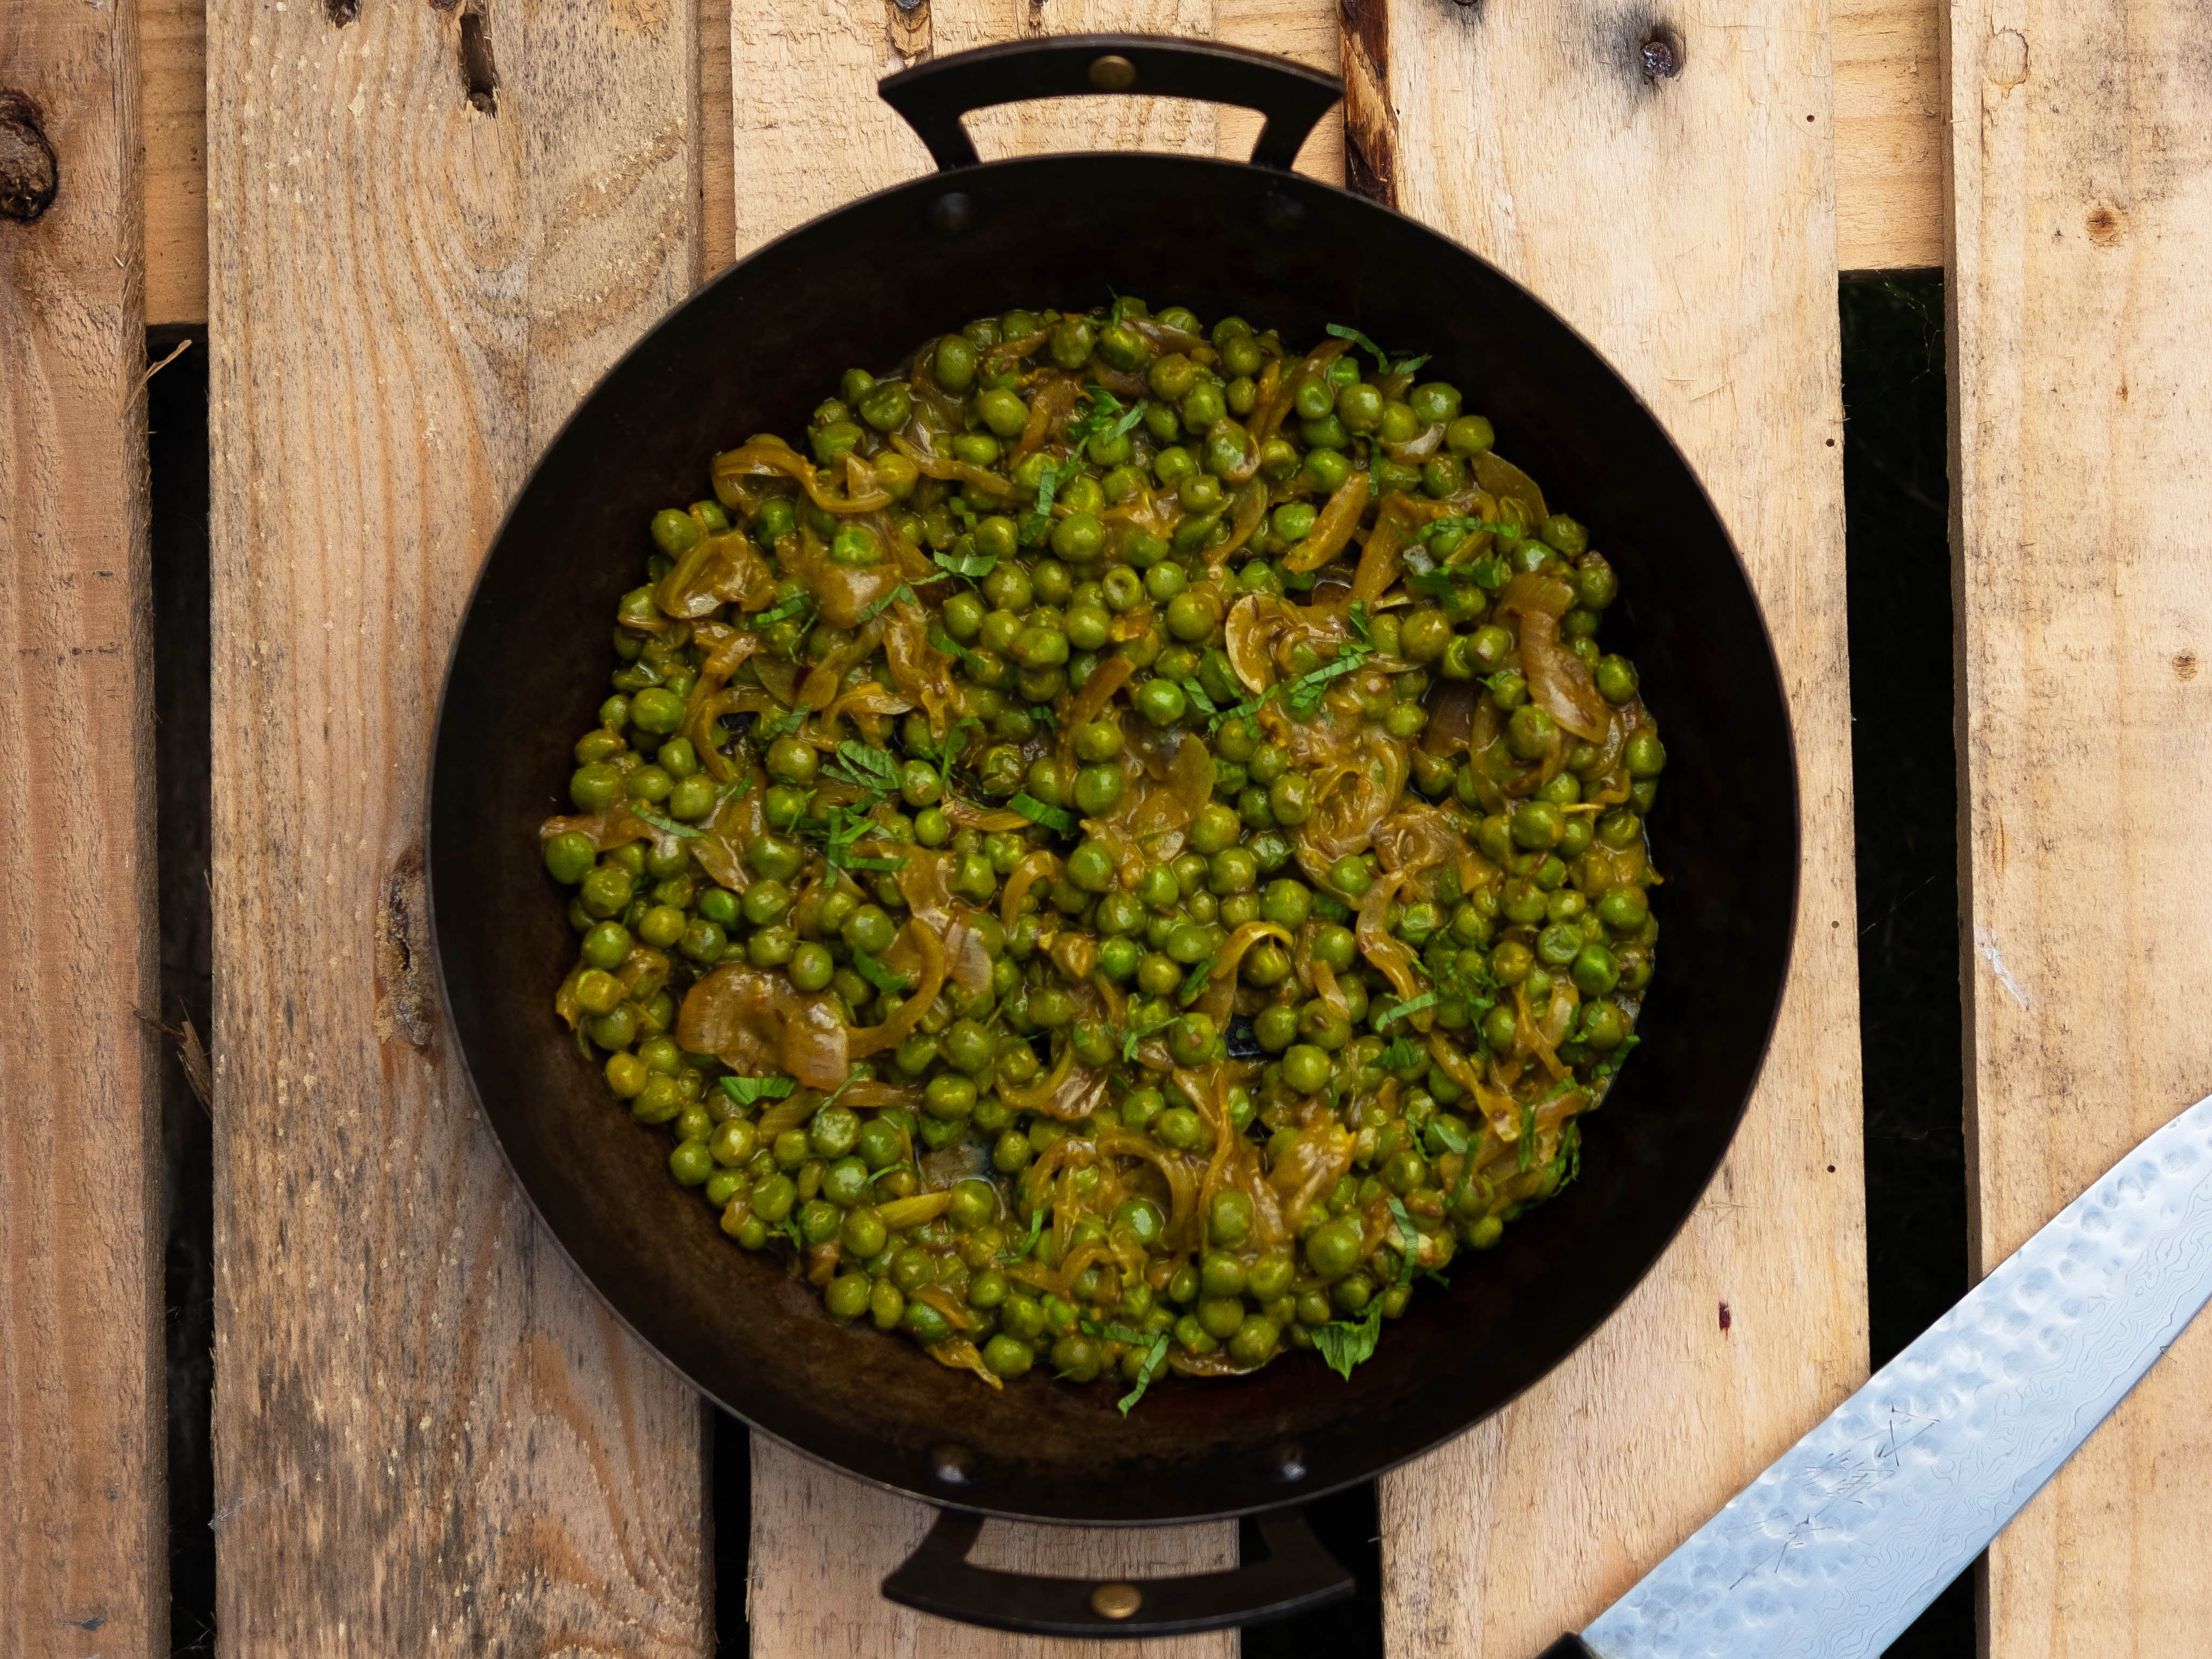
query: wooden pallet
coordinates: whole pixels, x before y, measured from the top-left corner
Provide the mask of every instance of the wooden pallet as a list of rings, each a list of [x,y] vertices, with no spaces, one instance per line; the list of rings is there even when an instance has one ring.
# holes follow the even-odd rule
[[[2203,754],[2212,599],[2193,541],[2212,501],[2206,327],[2190,286],[2209,265],[2212,103],[2179,0],[2146,0],[2119,21],[2045,1],[1772,0],[1678,19],[1679,75],[1644,76],[1644,26],[1574,0],[1427,1],[1148,0],[769,5],[307,0],[20,0],[0,27],[0,122],[37,130],[58,157],[62,189],[42,219],[0,224],[0,767],[9,779],[0,1125],[0,1654],[154,1654],[166,1644],[156,1171],[143,329],[205,325],[213,399],[219,1615],[231,1653],[707,1652],[713,1645],[699,1405],[608,1320],[537,1231],[459,1085],[424,977],[418,793],[438,673],[476,560],[533,456],[599,370],[701,277],[799,219],[924,165],[869,88],[904,57],[1028,33],[1112,27],[1218,36],[1345,68],[1352,95],[1301,165],[1354,179],[1511,270],[1600,343],[1685,444],[1746,550],[1790,685],[1806,792],[1805,908],[1783,1030],[1741,1136],[1684,1237],[1618,1317],[1526,1400],[1383,1485],[1386,1625],[1394,1656],[1527,1655],[1606,1602],[1863,1376],[1864,1336],[1835,273],[1950,264],[1971,1103],[1981,1255],[1996,1260],[2132,1139],[2212,1085],[2191,1018],[2212,902],[2182,850],[2212,791]],[[1992,1553],[1992,1659],[2165,1652],[2212,1613],[2203,1398],[2212,1337],[2194,1332]],[[755,1457],[752,1644],[763,1658],[1078,1652],[959,1630],[894,1610],[871,1593],[924,1514],[761,1444]],[[1101,141],[1240,154],[1252,123],[1231,112],[1128,105],[1007,111],[978,123],[987,155]],[[1227,1528],[1115,1535],[989,1528],[986,1553],[1039,1571],[1189,1571],[1234,1554]],[[1220,1637],[1149,1645],[1156,1654],[1229,1654]]]

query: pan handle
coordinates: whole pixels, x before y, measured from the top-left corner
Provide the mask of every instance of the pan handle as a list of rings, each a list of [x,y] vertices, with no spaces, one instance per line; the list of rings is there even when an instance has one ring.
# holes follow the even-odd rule
[[[1341,80],[1276,56],[1209,42],[1123,34],[1086,34],[1007,42],[937,58],[882,80],[878,89],[920,137],[941,171],[977,165],[980,159],[961,119],[969,111],[1018,100],[1104,93],[1176,97],[1237,105],[1261,112],[1267,119],[1249,160],[1255,166],[1287,172],[1310,130],[1342,96]]]
[[[1026,1634],[1099,1638],[1156,1636],[1260,1624],[1309,1611],[1352,1595],[1353,1577],[1324,1549],[1298,1511],[1278,1512],[1244,1525],[1244,1540],[1260,1544],[1265,1555],[1222,1572],[1128,1582],[1037,1577],[978,1567],[966,1560],[982,1524],[975,1514],[945,1510],[908,1559],[882,1582],[885,1598],[942,1618]]]

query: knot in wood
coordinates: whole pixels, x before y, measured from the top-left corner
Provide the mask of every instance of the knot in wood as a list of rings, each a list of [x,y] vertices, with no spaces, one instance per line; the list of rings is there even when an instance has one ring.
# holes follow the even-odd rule
[[[429,944],[422,855],[419,846],[404,850],[386,878],[374,919],[374,988],[373,1024],[380,1042],[398,1037],[419,1052],[431,1046],[432,1018],[428,982]]]
[[[0,216],[26,224],[36,222],[52,204],[58,187],[58,169],[56,154],[44,132],[38,109],[27,96],[14,91],[0,91]]]
[[[1646,31],[1638,46],[1637,57],[1639,72],[1647,84],[1674,78],[1680,74],[1685,58],[1680,37],[1670,27],[1656,24]]]

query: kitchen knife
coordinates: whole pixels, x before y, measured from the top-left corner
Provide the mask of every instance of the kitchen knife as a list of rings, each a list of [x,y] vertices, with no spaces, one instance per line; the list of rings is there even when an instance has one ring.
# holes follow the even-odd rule
[[[2212,1097],[2208,1096],[2138,1146],[1578,1635],[1564,1636],[1542,1659],[1852,1659],[1880,1653],[1987,1545],[2097,1427],[2212,1296]]]

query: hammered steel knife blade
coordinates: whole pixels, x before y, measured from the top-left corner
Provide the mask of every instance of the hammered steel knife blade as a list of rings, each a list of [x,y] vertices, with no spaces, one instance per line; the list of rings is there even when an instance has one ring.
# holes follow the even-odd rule
[[[1588,1627],[1556,1643],[1543,1659],[1855,1659],[1880,1653],[1972,1561],[2079,1447],[2212,1297],[2212,1096],[2142,1142]]]

